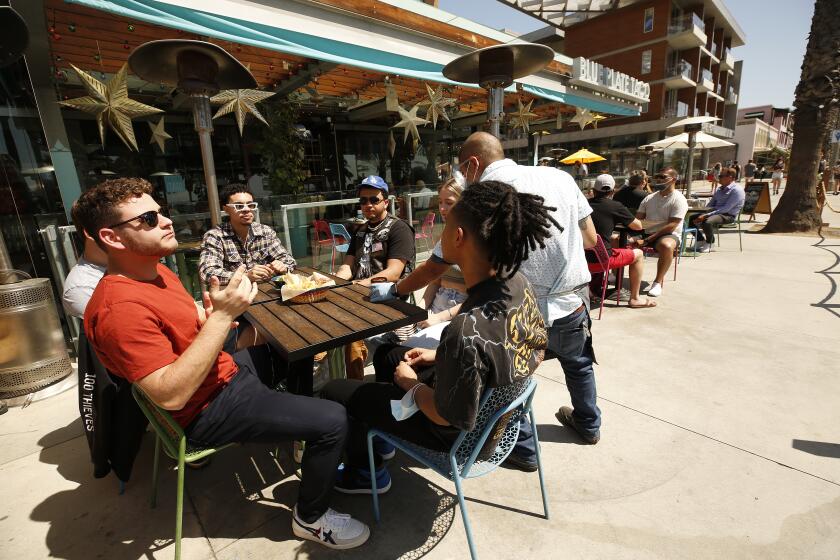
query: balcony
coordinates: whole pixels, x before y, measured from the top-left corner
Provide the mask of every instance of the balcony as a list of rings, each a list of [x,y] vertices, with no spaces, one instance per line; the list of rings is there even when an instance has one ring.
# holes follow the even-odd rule
[[[679,89],[687,87],[694,87],[697,85],[693,78],[693,66],[684,60],[680,60],[674,65],[670,67],[666,70],[666,75],[664,85],[666,89]]]
[[[724,52],[720,60],[720,66],[721,70],[729,71],[733,71],[735,67],[735,61],[734,57],[731,53],[730,49],[724,49]]]
[[[731,87],[727,92],[725,99],[725,104],[730,105],[737,105],[738,101],[738,94],[734,92],[734,91]]]
[[[675,104],[671,104],[665,107],[664,114],[663,113],[664,118],[678,118],[685,117],[689,116],[689,107],[687,103],[681,102],[676,102]]]
[[[698,47],[705,45],[707,41],[707,37],[705,33],[705,26],[701,18],[695,14],[687,14],[680,18],[671,20],[668,31],[668,41],[671,47],[678,50],[683,50]]]
[[[700,80],[697,84],[697,91],[703,93],[714,93],[715,86],[714,83],[713,76],[710,70],[704,68],[701,72]]]

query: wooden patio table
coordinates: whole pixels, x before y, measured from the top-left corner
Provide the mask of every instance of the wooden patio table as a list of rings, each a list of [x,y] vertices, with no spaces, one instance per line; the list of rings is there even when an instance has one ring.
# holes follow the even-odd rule
[[[427,311],[409,303],[399,300],[372,304],[369,299],[369,288],[350,283],[335,276],[318,271],[343,285],[327,290],[326,299],[312,303],[283,302],[279,297],[279,292],[268,283],[260,283],[258,295],[244,316],[276,350],[289,362],[294,361],[362,339],[427,319]],[[306,267],[298,267],[299,272],[312,273],[313,269]]]

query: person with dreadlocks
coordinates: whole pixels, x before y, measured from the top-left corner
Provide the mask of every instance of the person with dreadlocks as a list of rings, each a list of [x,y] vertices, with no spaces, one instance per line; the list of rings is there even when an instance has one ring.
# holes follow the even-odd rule
[[[547,335],[534,292],[529,282],[518,270],[531,251],[543,246],[556,223],[542,197],[518,192],[506,183],[487,181],[469,187],[450,212],[442,234],[441,245],[444,259],[459,266],[463,274],[468,296],[446,329],[436,350],[394,347],[393,351],[403,357],[390,374],[391,382],[364,383],[356,380],[334,380],[322,390],[322,397],[344,404],[350,419],[350,433],[347,445],[347,459],[335,487],[339,491],[353,494],[372,493],[366,446],[367,429],[378,428],[433,450],[444,451],[449,449],[461,431],[474,429],[481,398],[486,388],[505,386],[531,376],[543,358]],[[392,484],[382,457],[376,456],[377,493],[387,492]],[[401,401],[410,392],[415,405],[393,410],[391,400]]]

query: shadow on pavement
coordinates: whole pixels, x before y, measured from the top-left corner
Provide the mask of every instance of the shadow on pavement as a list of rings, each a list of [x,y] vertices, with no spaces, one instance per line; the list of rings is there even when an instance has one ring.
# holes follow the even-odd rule
[[[587,445],[573,429],[557,424],[540,424],[537,426],[538,432],[538,436],[541,443],[560,443],[580,445]]]
[[[840,458],[840,444],[808,440],[793,439],[792,444],[793,448],[816,456],[834,458]]]
[[[421,558],[434,548],[448,532],[453,522],[456,501],[453,496],[401,464],[401,460],[391,462],[393,489],[381,498],[382,523],[374,523],[370,496],[333,495],[331,507],[354,516],[371,526],[372,536],[366,545],[358,549],[338,552],[298,539],[291,531],[291,509],[296,499],[299,485],[286,444],[282,444],[279,458],[274,456],[274,446],[249,444],[231,448],[215,455],[211,464],[200,470],[186,472],[183,525],[183,558],[207,557],[242,539],[265,539],[272,542],[293,541],[296,556],[312,558]],[[119,496],[117,478],[111,475],[95,480],[85,437],[66,440],[63,436],[75,429],[75,421],[41,438],[40,462],[56,466],[63,479],[79,484],[75,488],[52,493],[29,513],[31,520],[50,524],[45,541],[52,557],[74,560],[89,560],[93,558],[170,558],[174,551],[174,530],[176,473],[173,462],[162,454],[157,509],[150,509],[151,474],[154,440],[151,433],[147,434],[124,494]],[[196,545],[195,538],[209,540],[213,553],[206,546]]]

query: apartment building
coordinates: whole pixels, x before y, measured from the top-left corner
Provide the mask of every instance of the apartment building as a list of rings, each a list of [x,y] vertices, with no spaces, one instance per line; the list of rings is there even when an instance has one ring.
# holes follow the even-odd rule
[[[732,50],[746,43],[745,34],[722,0],[620,0],[616,2],[591,2],[586,10],[570,7],[571,2],[502,0],[551,24],[549,28],[521,37],[536,42],[543,42],[575,60],[572,83],[579,77],[576,69],[602,65],[650,84],[649,103],[640,116],[631,118],[610,118],[581,130],[578,123],[568,122],[559,132],[543,137],[542,146],[551,145],[575,149],[584,145],[608,158],[607,169],[618,173],[647,164],[647,156],[638,150],[639,146],[665,137],[667,126],[682,118],[692,116],[713,116],[721,120],[705,126],[704,131],[732,142],[735,134],[742,62],[737,60]],[[710,162],[736,160],[735,147],[707,151],[698,151],[694,169],[706,168]],[[669,152],[658,155],[660,162],[685,164],[680,159],[685,154]]]
[[[762,153],[768,152],[774,148],[779,148],[790,151],[793,141],[792,127],[793,123],[793,113],[791,108],[779,108],[768,105],[738,109],[735,133],[735,140],[738,145],[738,158],[746,160],[760,158]]]

